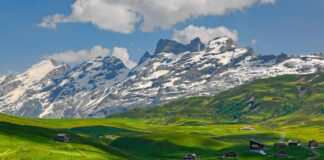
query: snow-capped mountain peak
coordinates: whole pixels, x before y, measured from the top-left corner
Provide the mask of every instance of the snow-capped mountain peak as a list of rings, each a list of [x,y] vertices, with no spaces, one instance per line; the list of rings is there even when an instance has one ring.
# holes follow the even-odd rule
[[[31,84],[34,82],[38,81],[42,79],[50,72],[56,68],[59,67],[55,61],[53,60],[44,60],[36,64],[31,67],[25,72],[22,75],[18,76],[25,84]]]
[[[126,68],[122,61],[114,57],[101,57],[85,62],[70,69],[65,65],[57,65],[54,61],[46,60],[32,67],[22,74],[0,77],[0,112],[29,117],[51,117],[62,118],[85,117],[104,117],[117,112],[124,112],[133,108],[150,106],[168,102],[174,99],[202,95],[212,95],[252,80],[286,74],[306,74],[324,71],[324,57],[308,55],[304,56],[272,55],[256,55],[253,49],[239,46],[236,42],[227,37],[218,37],[210,41],[207,45],[203,44],[196,38],[188,44],[184,44],[171,40],[160,40],[154,54],[145,53],[136,67],[130,70]]]
[[[64,73],[64,71],[68,70],[68,66],[64,64],[60,65],[59,65],[53,60],[44,60],[29,68],[27,71],[21,74],[17,75],[12,75],[5,77],[6,83],[2,83],[0,87],[0,93],[1,99],[5,99],[7,104],[11,104],[14,103],[20,99],[28,90],[32,90],[37,88],[38,87],[42,87],[38,85],[38,84],[44,81],[45,81],[45,79],[49,80],[53,78],[53,77],[57,75],[55,72],[60,72],[62,69]],[[0,103],[4,103],[1,100]]]
[[[230,38],[226,36],[219,36],[221,37],[216,37],[210,41],[209,40],[209,44],[213,44],[217,43],[224,44],[230,44],[235,43],[233,42],[235,41]]]
[[[125,77],[128,73],[129,69],[125,66],[121,60],[113,56],[109,56],[107,57],[96,57],[98,58],[83,63],[75,67],[66,75],[66,79],[68,79],[69,85],[73,84],[75,88],[83,89],[87,88],[88,89],[93,88],[104,85],[105,87],[109,87],[109,85],[116,83],[120,78],[116,79],[116,77],[121,76],[125,78]],[[65,83],[67,82],[66,80]]]
[[[223,37],[219,37],[212,39],[214,40],[209,41],[209,42],[207,46],[207,51],[209,52],[218,53],[228,51],[235,50],[233,49],[241,47],[235,42],[235,41],[228,37],[222,36]]]

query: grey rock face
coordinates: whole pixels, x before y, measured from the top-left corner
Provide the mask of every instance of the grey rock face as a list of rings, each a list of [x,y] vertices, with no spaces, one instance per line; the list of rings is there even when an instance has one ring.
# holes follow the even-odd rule
[[[201,42],[199,38],[194,38],[190,43],[190,44],[185,45],[177,42],[173,40],[164,39],[160,39],[157,44],[155,52],[155,54],[162,53],[172,53],[177,54],[182,53],[187,51],[192,52],[197,52],[202,50],[205,49],[205,45]]]
[[[148,59],[152,58],[153,56],[152,54],[151,56],[149,52],[145,52],[143,56],[141,58],[138,63],[138,65],[141,64]]]

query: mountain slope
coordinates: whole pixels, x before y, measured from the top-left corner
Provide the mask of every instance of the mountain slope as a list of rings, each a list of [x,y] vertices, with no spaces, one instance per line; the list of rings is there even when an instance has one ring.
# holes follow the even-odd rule
[[[101,99],[104,99],[106,95],[106,89],[117,84],[122,81],[127,77],[129,70],[122,62],[122,61],[114,57],[99,57],[95,59],[81,64],[75,67],[66,74],[60,81],[59,87],[52,91],[50,97],[52,101],[45,109],[45,111],[39,117],[59,117],[63,118],[80,117],[86,117],[95,108],[96,108]]]
[[[324,62],[323,58],[318,56],[290,57],[286,55],[272,56],[257,56],[252,49],[241,47],[232,40],[226,37],[221,37],[215,39],[209,43],[205,49],[198,52],[185,52],[176,54],[170,53],[159,53],[131,70],[127,79],[112,88],[117,92],[108,92],[107,96],[90,116],[93,117],[100,117],[120,111],[124,112],[137,107],[152,106],[167,102],[179,98],[207,95],[213,95],[226,90],[253,80],[263,78],[287,74],[307,74],[317,72],[323,67]]]
[[[18,75],[12,75],[0,79],[0,112],[20,116],[30,117],[59,118],[105,117],[118,112],[125,112],[134,108],[153,106],[166,103],[179,98],[186,98],[196,96],[213,95],[253,80],[287,74],[305,74],[316,73],[324,70],[324,57],[319,55],[289,56],[282,54],[277,56],[273,55],[264,56],[258,55],[250,48],[243,47],[227,37],[218,37],[203,45],[198,38],[192,40],[190,44],[185,45],[171,40],[159,40],[155,54],[145,53],[136,67],[132,69],[126,68],[122,61],[114,57],[101,57],[85,62],[70,69],[65,65],[48,65],[54,61],[47,60],[43,65],[44,72],[37,72],[37,65],[25,73]],[[30,70],[35,70],[35,74],[29,74]],[[41,77],[33,77],[37,74]]]
[[[283,122],[288,120],[292,123],[299,123],[298,117],[303,117],[303,123],[308,123],[307,120],[312,121],[313,125],[322,123],[323,126],[324,121],[316,121],[316,119],[322,117],[324,114],[324,74],[320,73],[321,74],[297,75],[285,75],[271,78],[256,80],[221,93],[211,97],[195,97],[187,99],[180,99],[164,105],[160,106],[141,109],[135,109],[126,113],[115,115],[118,117],[145,118],[151,118],[158,117],[162,118],[183,117],[187,117],[222,121],[257,122],[261,122],[277,120]]]
[[[0,111],[4,113],[27,117],[42,117],[50,112],[54,112],[56,117],[71,117],[81,113],[74,111],[81,107],[89,106],[96,102],[94,100],[85,102],[87,105],[80,101],[80,97],[90,97],[89,95],[97,94],[98,95],[102,94],[106,88],[119,82],[127,77],[128,70],[122,62],[122,61],[114,57],[99,57],[95,59],[81,64],[71,69],[66,64],[58,65],[54,60],[45,60],[36,65],[33,66],[21,75],[10,75],[5,78],[0,85]],[[72,115],[64,115],[64,113],[72,113]],[[70,110],[73,105],[74,110]],[[61,110],[60,107],[64,107]],[[52,108],[56,109],[53,111]]]
[[[203,160],[219,159],[228,152],[237,152],[242,160],[261,159],[272,160],[274,154],[281,150],[289,154],[289,159],[300,160],[313,157],[311,150],[307,149],[307,141],[314,139],[321,143],[321,147],[314,150],[320,154],[319,160],[323,158],[324,152],[322,145],[324,141],[322,133],[324,129],[324,108],[323,104],[324,73],[305,75],[286,75],[263,79],[255,80],[223,92],[214,96],[194,97],[186,99],[180,99],[164,105],[160,106],[137,109],[108,118],[102,119],[52,119],[22,118],[0,114],[0,159],[31,159],[35,160],[50,159],[78,159],[83,160],[102,159],[158,160],[163,159],[174,160],[181,159],[186,153],[195,153]],[[293,146],[277,149],[272,145],[280,140],[284,131],[286,140],[293,139],[301,140],[303,146]],[[250,139],[255,139],[266,144],[265,152],[267,156],[248,150]],[[70,143],[60,143],[52,140],[58,132],[68,133],[70,139]],[[239,130],[246,126],[251,126],[255,130]]]
[[[45,96],[42,94],[48,87],[53,86],[53,81],[58,78],[62,76],[69,70],[69,66],[65,65],[58,65],[55,61],[51,60],[44,60],[28,69],[27,71],[21,74],[17,75],[12,75],[6,76],[0,84],[0,112],[8,113],[17,115],[26,116],[38,116],[42,112],[43,108],[42,106],[44,102],[38,100]],[[31,101],[28,99],[32,99]]]

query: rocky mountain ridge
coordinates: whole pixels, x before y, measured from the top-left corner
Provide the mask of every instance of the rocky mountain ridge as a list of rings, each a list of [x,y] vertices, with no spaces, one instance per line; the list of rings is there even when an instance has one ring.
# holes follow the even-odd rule
[[[59,65],[50,59],[41,62],[20,75],[11,75],[0,78],[0,112],[21,116],[49,118],[73,118],[96,117],[105,117],[118,112],[125,112],[133,108],[152,106],[171,101],[175,99],[203,95],[212,95],[229,89],[252,80],[286,74],[306,74],[324,71],[324,60],[323,56],[309,55],[305,56],[271,55],[264,56],[258,55],[250,48],[242,47],[228,37],[219,37],[212,40],[206,45],[201,43],[199,39],[192,40],[190,44],[185,45],[171,40],[159,40],[154,56],[146,52],[135,68],[129,69],[118,59],[114,57],[99,57],[93,60],[85,62],[71,69],[66,65]]]

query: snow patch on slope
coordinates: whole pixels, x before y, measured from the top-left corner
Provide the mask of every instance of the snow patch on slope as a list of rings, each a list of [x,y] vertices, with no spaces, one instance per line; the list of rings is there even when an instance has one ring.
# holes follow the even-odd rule
[[[7,101],[7,103],[12,103],[16,101],[22,96],[25,94],[26,90],[31,88],[35,88],[34,84],[41,80],[49,73],[53,70],[58,67],[53,60],[44,60],[28,69],[27,71],[20,75],[19,74],[15,80],[16,81],[20,81],[23,83],[22,84],[16,87],[17,88],[13,90],[6,95],[6,97],[4,97]]]

